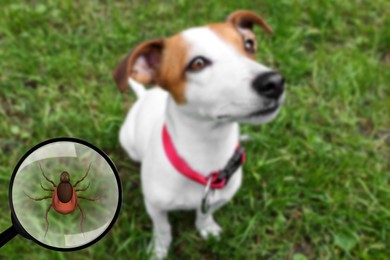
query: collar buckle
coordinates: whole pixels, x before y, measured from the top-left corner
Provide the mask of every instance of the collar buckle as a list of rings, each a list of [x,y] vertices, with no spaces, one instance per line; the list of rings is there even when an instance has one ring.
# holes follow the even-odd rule
[[[245,152],[244,148],[238,146],[232,158],[228,161],[227,165],[223,168],[218,176],[217,181],[218,182],[220,182],[225,179],[225,183],[227,183],[232,176],[237,170],[240,166],[244,164],[246,155],[245,156]]]

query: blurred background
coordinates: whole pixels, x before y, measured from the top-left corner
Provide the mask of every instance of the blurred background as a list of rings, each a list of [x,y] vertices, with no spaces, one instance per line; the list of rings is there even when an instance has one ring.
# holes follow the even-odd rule
[[[257,28],[258,47],[257,60],[281,72],[286,77],[288,96],[280,115],[272,123],[261,126],[243,126],[241,132],[252,135],[253,141],[244,145],[248,153],[242,187],[233,200],[214,216],[224,229],[221,240],[202,241],[195,228],[193,212],[177,212],[170,214],[174,236],[169,258],[176,259],[390,259],[390,4],[389,0],[321,1],[187,1],[0,1],[0,230],[5,230],[11,224],[8,200],[8,187],[12,171],[23,154],[34,145],[50,138],[65,136],[80,138],[97,145],[110,156],[117,165],[123,182],[124,204],[116,225],[98,244],[79,252],[63,253],[47,250],[19,236],[0,249],[0,259],[143,259],[147,257],[146,248],[151,236],[151,223],[144,208],[140,186],[139,166],[132,164],[118,143],[118,130],[134,99],[133,93],[120,94],[111,77],[111,71],[129,51],[142,41],[171,35],[186,28],[224,20],[233,10],[246,9],[259,13],[275,31],[271,38]]]

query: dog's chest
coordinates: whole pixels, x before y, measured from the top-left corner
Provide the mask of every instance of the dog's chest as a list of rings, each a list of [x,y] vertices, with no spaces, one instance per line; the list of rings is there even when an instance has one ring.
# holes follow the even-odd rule
[[[163,209],[169,210],[188,209],[195,209],[199,208],[205,191],[205,186],[199,184],[183,176],[175,170],[170,167],[166,168],[162,166],[159,171],[150,169],[150,171],[147,166],[142,173],[142,180],[143,192],[146,200],[153,204],[158,206]],[[217,189],[210,192],[210,206],[213,207],[214,205],[223,204],[230,200],[240,187],[242,179],[242,171],[240,167],[223,189]],[[155,175],[159,173],[159,177]],[[154,176],[153,179],[149,177]]]

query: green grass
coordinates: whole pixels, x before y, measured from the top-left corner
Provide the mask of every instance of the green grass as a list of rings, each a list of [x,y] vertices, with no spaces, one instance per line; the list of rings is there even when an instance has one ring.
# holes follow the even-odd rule
[[[47,250],[19,236],[0,249],[0,258],[21,259],[138,259],[146,257],[145,249],[150,238],[151,224],[143,205],[140,187],[139,167],[132,164],[120,147],[118,141],[118,129],[134,99],[133,94],[120,95],[111,78],[111,70],[128,51],[141,41],[173,34],[185,28],[222,20],[233,10],[244,9],[254,10],[263,15],[275,32],[271,39],[258,29],[259,49],[257,60],[281,71],[287,79],[288,93],[286,104],[278,118],[272,123],[261,126],[242,126],[243,132],[251,134],[255,140],[245,145],[248,155],[243,184],[235,198],[215,215],[224,230],[221,241],[202,241],[194,227],[194,214],[190,212],[177,212],[170,215],[174,228],[174,239],[170,254],[171,259],[242,259],[390,259],[390,2],[386,0],[336,1],[220,1],[150,1],[146,4],[141,1],[32,1],[16,2],[0,0],[0,230],[5,230],[10,224],[10,212],[8,202],[8,185],[11,174],[20,157],[32,146],[48,138],[67,136],[82,138],[102,148],[116,163],[123,181],[124,203],[119,219],[109,234],[97,244],[80,252],[63,253]]]

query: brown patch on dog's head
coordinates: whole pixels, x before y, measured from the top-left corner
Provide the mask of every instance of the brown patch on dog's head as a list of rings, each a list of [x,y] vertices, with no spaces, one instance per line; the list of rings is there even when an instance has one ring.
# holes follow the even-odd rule
[[[242,10],[239,10],[229,15],[225,22],[226,23],[218,23],[207,25],[211,29],[227,42],[231,44],[236,50],[252,59],[256,59],[254,55],[257,48],[257,44],[256,37],[253,31],[253,25],[259,25],[270,34],[272,34],[272,30],[264,20],[254,12]]]
[[[216,23],[212,24],[209,24],[208,27],[213,31],[220,37],[233,46],[236,50],[245,55],[247,55],[244,48],[243,43],[243,38],[241,34],[236,30],[232,24],[226,23]]]
[[[169,92],[177,103],[181,104],[186,102],[185,97],[185,84],[186,80],[185,75],[185,71],[187,56],[188,45],[180,34],[179,34],[165,40],[165,47],[163,53],[162,60],[160,68],[158,72],[158,84]]]
[[[115,69],[113,72],[113,77],[120,91],[123,92],[127,89],[128,79],[129,77],[143,84],[156,84],[170,92],[176,102],[180,104],[185,102],[184,87],[185,89],[185,73],[184,73],[187,54],[187,48],[184,40],[179,33],[178,35],[162,40],[161,39],[143,42],[139,45],[130,53],[126,57]]]

